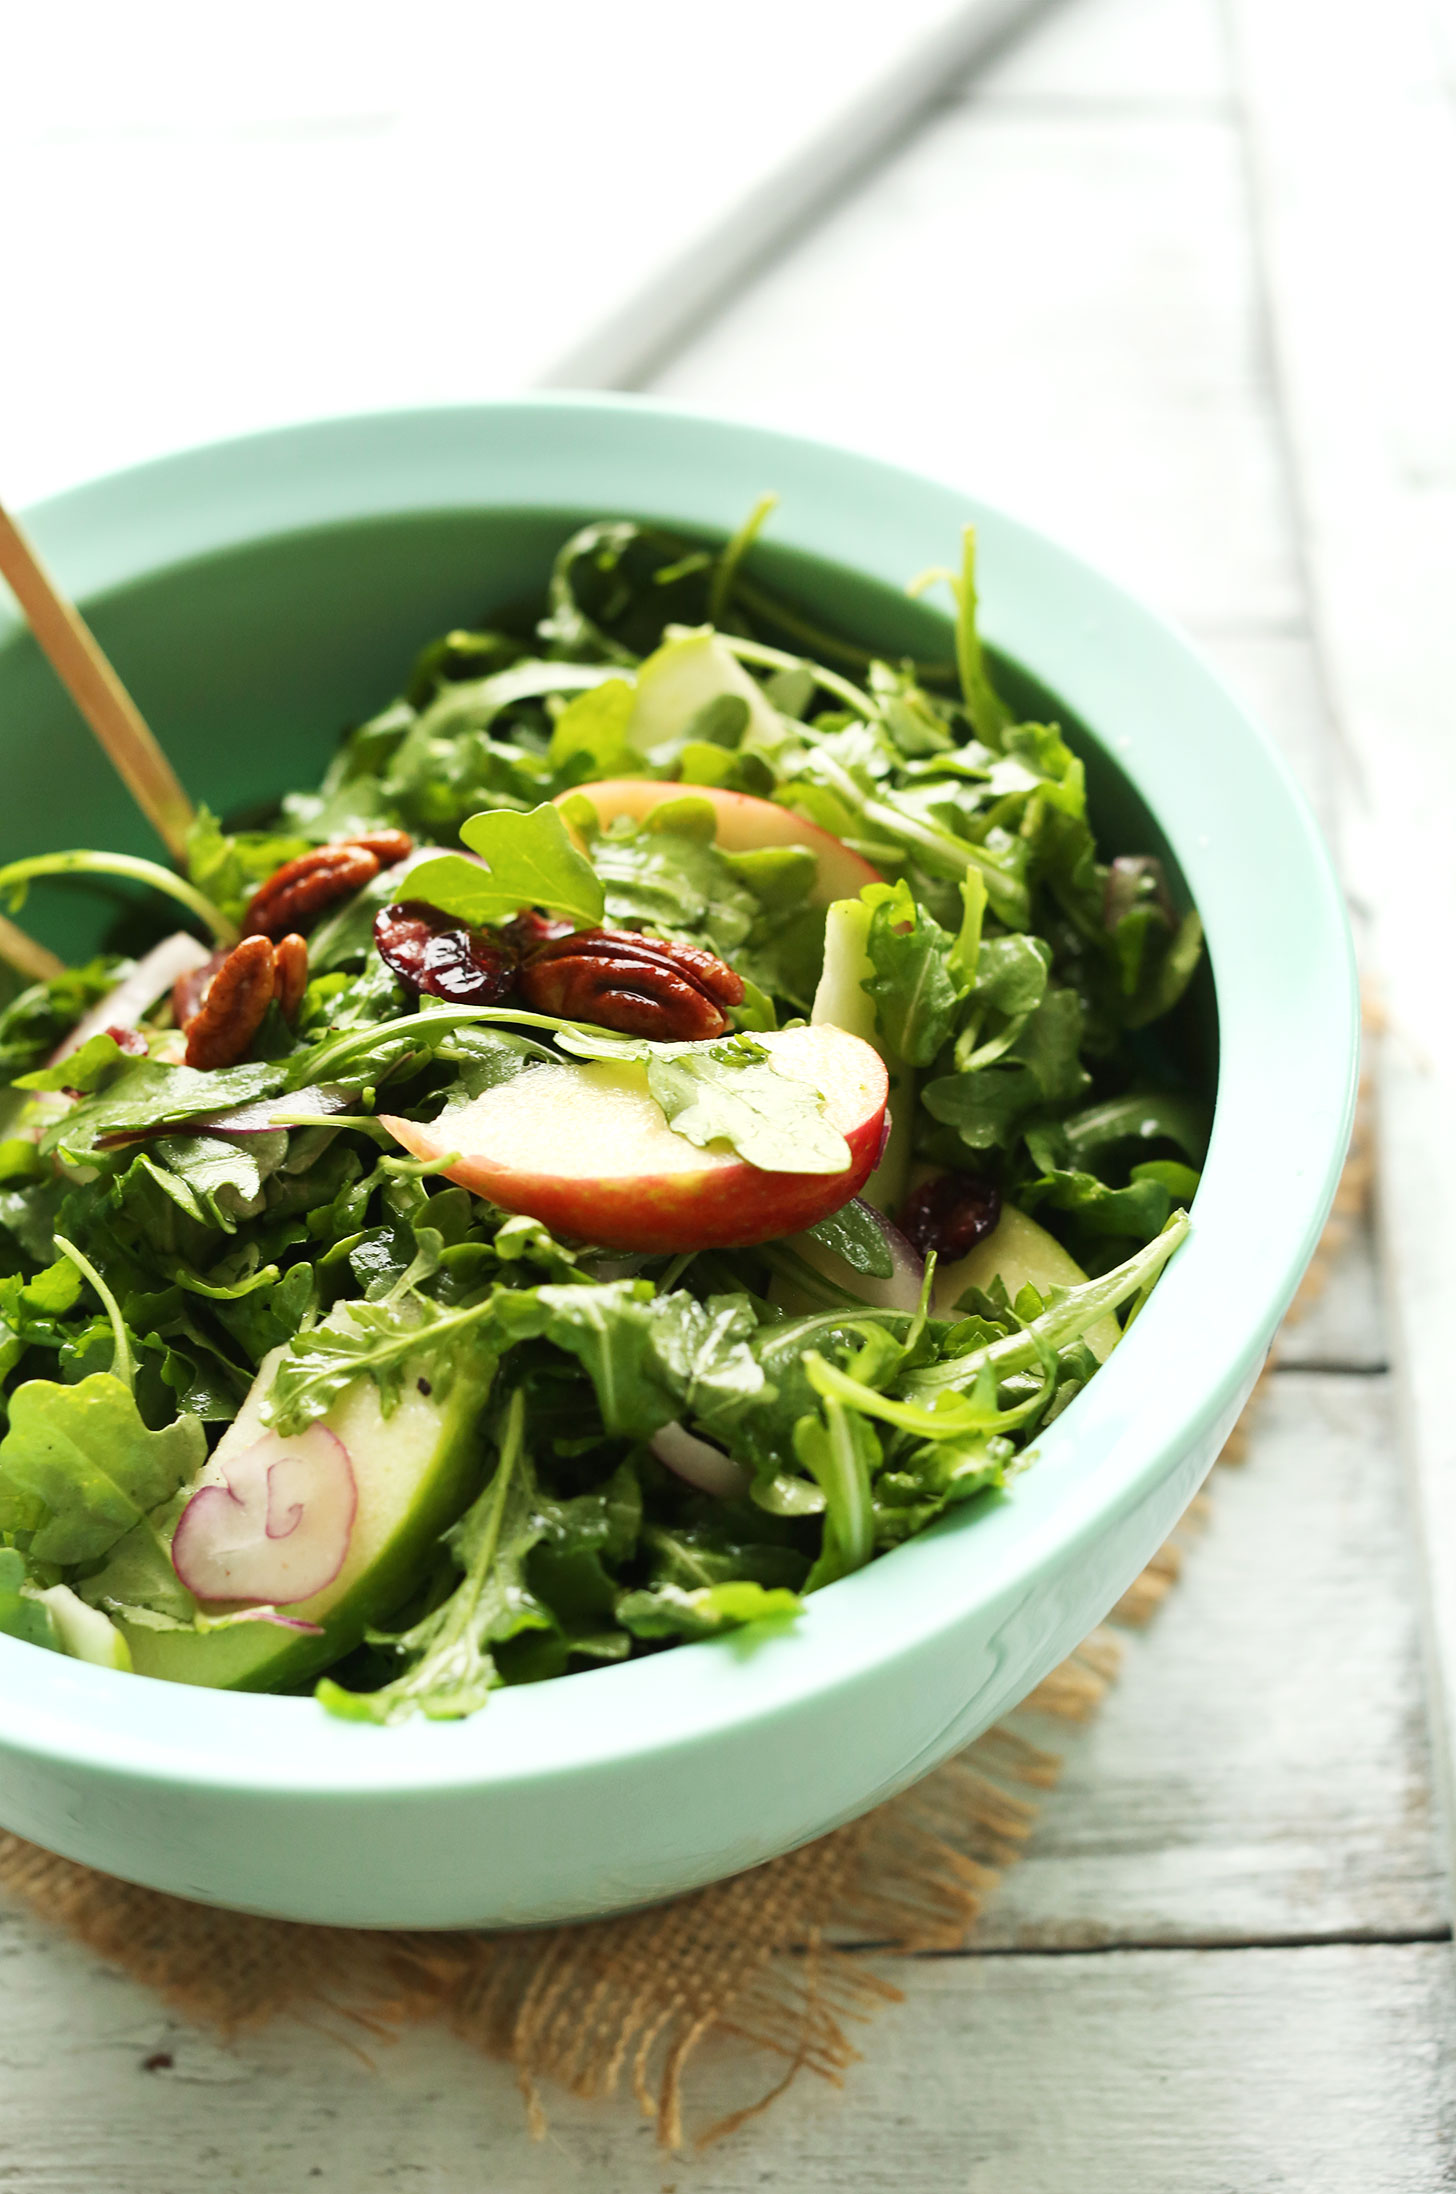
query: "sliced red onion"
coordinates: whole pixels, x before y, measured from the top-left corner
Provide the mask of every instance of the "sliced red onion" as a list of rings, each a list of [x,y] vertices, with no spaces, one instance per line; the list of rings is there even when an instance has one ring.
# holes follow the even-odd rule
[[[332,1432],[316,1423],[291,1440],[272,1433],[224,1464],[218,1478],[202,1486],[183,1510],[173,1537],[172,1563],[183,1584],[202,1601],[262,1600],[274,1607],[308,1600],[335,1580],[346,1558],[357,1506],[357,1488],[349,1453]]]
[[[208,1114],[196,1115],[183,1122],[169,1124],[165,1132],[172,1134],[250,1135],[264,1133],[301,1120],[324,1121],[347,1109],[357,1101],[357,1092],[341,1084],[323,1084]]]
[[[660,1429],[650,1441],[651,1450],[662,1463],[695,1489],[721,1499],[742,1498],[747,1492],[751,1481],[748,1473],[719,1447],[690,1433],[678,1422],[674,1421]]]
[[[88,1011],[51,1055],[51,1065],[71,1055],[95,1035],[110,1028],[132,1029],[181,976],[190,973],[210,960],[211,950],[187,933],[177,932],[166,938],[145,955],[112,990]]]
[[[924,1280],[924,1260],[898,1228],[872,1205],[860,1197],[853,1200],[857,1212],[873,1221],[881,1234],[893,1265],[890,1275],[881,1277],[860,1272],[810,1233],[789,1238],[784,1246],[793,1250],[815,1270],[871,1307],[913,1313],[918,1307]]]

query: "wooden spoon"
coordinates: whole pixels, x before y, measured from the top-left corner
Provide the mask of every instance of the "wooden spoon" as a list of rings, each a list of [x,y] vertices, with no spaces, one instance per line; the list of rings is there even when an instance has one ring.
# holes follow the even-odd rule
[[[179,865],[184,861],[187,837],[193,818],[193,808],[171,765],[84,619],[57,587],[19,526],[0,504],[0,575],[8,582],[41,647],[127,787]],[[14,952],[0,943],[6,957],[21,966]],[[44,948],[29,946],[33,955]]]

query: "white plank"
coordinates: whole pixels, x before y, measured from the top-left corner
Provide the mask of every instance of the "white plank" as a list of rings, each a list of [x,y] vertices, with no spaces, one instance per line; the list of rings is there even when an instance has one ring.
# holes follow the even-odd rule
[[[994,100],[1063,101],[1083,106],[1094,102],[1121,106],[1228,103],[1233,80],[1218,0],[1080,0],[1056,11],[986,68],[965,94],[981,103]]]
[[[205,2183],[261,2194],[318,2185],[358,2194],[500,2185],[515,2194],[839,2194],[899,2194],[907,2186],[969,2194],[1275,2194],[1431,2194],[1449,2160],[1454,2000],[1449,1945],[1340,1946],[1298,1951],[1183,1952],[891,1962],[909,2000],[879,2015],[843,2095],[806,2078],[766,2116],[699,2157],[665,2157],[631,2103],[585,2105],[551,2095],[548,2138],[530,2142],[510,2075],[429,2030],[372,2049],[372,2068],[316,2032],[280,2025],[227,2046],[171,2023],[128,1982],[90,1976],[70,1949],[40,1938],[11,1954],[0,2012],[0,2061],[6,2088],[4,2183],[24,2194],[67,2194],[94,2184],[122,2194],[193,2194]],[[764,2070],[725,2050],[705,2061],[693,2089],[693,2121],[706,2124],[763,2089]]]
[[[1011,1948],[1395,1935],[1443,1930],[1449,1909],[1430,1813],[1430,1769],[1423,1717],[1414,1561],[1388,1378],[1284,1372],[1266,1386],[1246,1463],[1214,1473],[1207,1525],[1190,1537],[1182,1578],[1148,1629],[1125,1640],[1123,1673],[1091,1727],[1071,1738],[1040,1724],[1035,1735],[1064,1751],[1066,1766],[1021,1864],[1007,1873],[975,1940]]]
[[[1043,0],[840,0],[832,39],[816,6],[739,0],[729,35],[717,13],[643,0],[624,10],[565,0],[548,10],[483,8],[467,0],[418,0],[406,23],[380,0],[318,0],[308,9],[258,0],[244,41],[223,16],[168,0],[138,0],[125,13],[85,0],[76,9],[6,11],[0,97],[0,200],[25,212],[7,230],[7,271],[15,321],[3,364],[6,494],[17,501],[185,443],[322,413],[476,398],[534,382],[613,381],[635,373],[717,294]]]
[[[962,483],[1059,535],[1194,626],[1298,630],[1303,591],[1262,357],[1238,129],[1220,114],[1119,110],[1095,99],[1052,113],[993,102],[958,107],[930,127],[653,380],[661,391],[853,443]],[[1025,43],[1025,65],[1058,26],[1055,17]]]
[[[1331,1257],[1323,1267],[1324,1283],[1287,1325],[1278,1344],[1279,1363],[1290,1368],[1370,1371],[1388,1368],[1390,1349],[1383,1294],[1372,1227],[1363,1222],[1337,1257]]]
[[[1456,1022],[1446,1007],[1456,894],[1448,821],[1456,805],[1452,702],[1456,673],[1456,294],[1449,277],[1456,222],[1456,121],[1447,72],[1453,11],[1418,0],[1389,0],[1374,37],[1363,13],[1306,0],[1238,0],[1234,8],[1249,106],[1278,357],[1286,388],[1321,641],[1335,705],[1361,768],[1346,831],[1356,888],[1374,914],[1373,952],[1392,1021],[1381,1072],[1382,1199],[1394,1320],[1424,1522],[1430,1630],[1439,1677],[1450,1818],[1456,1811],[1456,1434],[1446,1375],[1456,1297],[1448,1245],[1456,1232]]]
[[[1286,630],[1205,627],[1196,634],[1200,647],[1231,688],[1273,736],[1290,765],[1330,844],[1337,852],[1352,779],[1351,766],[1331,717],[1316,650],[1303,621]]]

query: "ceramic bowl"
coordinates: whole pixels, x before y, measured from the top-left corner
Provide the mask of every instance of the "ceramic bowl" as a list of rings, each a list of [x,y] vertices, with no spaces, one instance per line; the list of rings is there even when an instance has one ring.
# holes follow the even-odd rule
[[[830,613],[907,619],[894,594],[913,572],[952,558],[967,514],[980,525],[985,630],[1026,695],[1046,687],[1088,759],[1097,819],[1110,845],[1162,846],[1206,922],[1217,1037],[1216,1119],[1191,1237],[1106,1369],[1037,1443],[1038,1460],[1000,1503],[977,1505],[815,1597],[798,1623],[497,1695],[476,1719],[385,1730],[332,1720],[310,1700],[204,1692],[101,1670],[0,1637],[0,1823],[86,1864],[189,1897],[306,1921],[409,1928],[555,1921],[645,1904],[753,1865],[846,1821],[908,1784],[1009,1710],[1105,1615],[1176,1522],[1230,1429],[1321,1231],[1347,1144],[1359,1019],[1342,898],[1314,824],[1278,755],[1182,638],[1093,570],[1027,528],[934,482],[810,441],[630,400],[592,395],[330,421],[195,451],[87,486],[29,514],[38,545],[81,600],[194,793],[224,811],[313,779],[341,725],[382,704],[423,639],[541,581],[553,549],[580,517],[632,513],[722,535],[768,485],[783,497],[767,560]],[[155,852],[27,638],[0,630],[0,856],[87,842]],[[116,906],[100,893],[54,886],[34,894],[26,920],[71,952],[92,947]]]

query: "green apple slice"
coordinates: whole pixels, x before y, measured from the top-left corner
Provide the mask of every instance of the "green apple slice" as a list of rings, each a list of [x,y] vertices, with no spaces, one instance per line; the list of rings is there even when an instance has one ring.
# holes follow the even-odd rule
[[[937,1317],[952,1316],[956,1302],[970,1288],[986,1289],[999,1276],[1011,1301],[1028,1282],[1045,1297],[1053,1286],[1067,1288],[1087,1283],[1088,1275],[1054,1237],[1019,1208],[1005,1204],[997,1227],[963,1258],[938,1269],[933,1294],[932,1310]],[[1105,1361],[1122,1335],[1116,1317],[1109,1313],[1083,1336],[1099,1362]]]
[[[782,734],[782,722],[762,691],[715,632],[707,627],[670,639],[644,661],[637,673],[633,708],[627,727],[627,741],[641,753],[680,736],[708,703],[727,695],[744,701],[751,726],[762,736],[776,741]]]
[[[301,1680],[330,1664],[360,1641],[367,1625],[388,1618],[413,1587],[439,1535],[458,1516],[473,1490],[477,1453],[475,1432],[494,1366],[459,1366],[442,1401],[434,1398],[425,1365],[407,1365],[401,1399],[386,1419],[374,1381],[361,1376],[320,1421],[348,1451],[358,1502],[343,1564],[331,1582],[308,1599],[279,1609],[280,1614],[321,1626],[321,1635],[261,1621],[208,1631],[144,1627],[140,1621],[117,1618],[136,1672],[214,1688],[276,1689]],[[265,1359],[245,1405],[187,1495],[223,1481],[228,1463],[268,1436],[260,1412],[281,1356],[281,1348]],[[90,1586],[90,1596],[105,1598],[105,1571]]]

